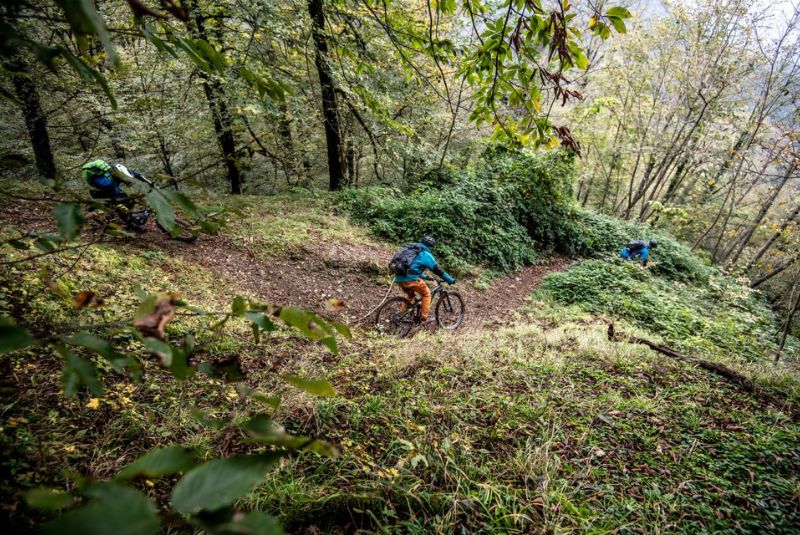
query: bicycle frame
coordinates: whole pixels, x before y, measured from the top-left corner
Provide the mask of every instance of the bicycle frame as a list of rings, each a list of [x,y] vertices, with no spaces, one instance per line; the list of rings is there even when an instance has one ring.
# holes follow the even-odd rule
[[[432,304],[435,296],[440,295],[439,300],[447,294],[447,291],[444,287],[444,281],[442,280],[431,278],[427,280],[433,280],[438,284],[431,292],[431,300]],[[413,312],[414,323],[418,321],[421,308],[421,298],[418,294],[411,303],[411,308],[406,313],[409,311]]]

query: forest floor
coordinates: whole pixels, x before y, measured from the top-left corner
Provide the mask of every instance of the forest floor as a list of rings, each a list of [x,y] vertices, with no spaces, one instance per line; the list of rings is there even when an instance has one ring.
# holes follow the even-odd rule
[[[304,307],[352,323],[363,318],[382,301],[392,280],[386,265],[395,251],[388,245],[372,239],[357,230],[346,232],[347,224],[343,217],[325,212],[329,207],[314,203],[313,212],[306,214],[315,224],[314,229],[308,226],[309,219],[297,217],[297,211],[308,210],[290,197],[277,202],[251,205],[244,222],[235,222],[237,230],[231,235],[225,232],[215,236],[205,236],[190,245],[177,242],[152,228],[135,242],[144,249],[156,246],[169,254],[203,266],[229,283],[246,289],[265,302]],[[563,270],[573,260],[555,253],[535,265],[526,266],[511,274],[491,276],[488,281],[472,276],[458,282],[453,288],[465,296],[466,314],[462,330],[479,328],[488,322],[495,325],[508,323],[511,316],[525,305],[543,277],[550,273]],[[259,238],[259,228],[266,225],[273,234],[267,246]],[[344,309],[332,310],[329,304],[332,299],[344,303]],[[392,295],[403,295],[395,285]]]
[[[605,318],[530,296],[545,273],[568,268],[566,258],[555,258],[504,277],[478,269],[461,272],[456,288],[465,294],[470,319],[467,328],[452,332],[423,332],[406,341],[357,330],[352,339],[341,339],[338,355],[283,328],[254,342],[247,322],[237,317],[216,331],[207,327],[218,320],[184,313],[168,325],[167,338],[173,343],[195,335],[199,358],[239,359],[247,388],[282,399],[272,416],[293,433],[323,438],[341,451],[334,460],[307,453],[285,460],[241,506],[275,513],[290,533],[411,533],[720,532],[797,532],[800,517],[800,425],[785,412],[688,363],[671,360],[639,345],[607,341]],[[33,325],[114,322],[127,323],[144,294],[176,290],[186,302],[202,310],[229,310],[234,295],[326,311],[330,299],[345,301],[340,319],[358,319],[383,298],[390,279],[384,267],[393,250],[337,213],[325,197],[229,198],[244,212],[219,234],[188,245],[173,241],[154,229],[129,241],[7,267],[0,274],[0,301],[24,306],[24,318]],[[197,449],[203,458],[251,450],[242,427],[265,405],[243,395],[233,384],[199,374],[189,381],[177,381],[123,329],[107,334],[116,346],[138,355],[145,369],[145,379],[136,383],[105,368],[103,396],[83,392],[65,399],[62,389],[62,359],[52,351],[34,347],[2,361],[0,392],[14,392],[3,398],[0,443],[0,512],[19,533],[33,532],[41,516],[27,508],[19,493],[37,486],[74,489],[75,473],[106,480],[148,449],[174,443]],[[3,226],[44,230],[53,225],[49,211],[0,201]],[[337,391],[334,397],[317,399],[286,384],[284,376],[325,377]],[[69,294],[90,289],[106,300],[103,308],[75,310],[70,301],[51,292],[54,285]],[[139,490],[164,503],[173,480],[140,481]],[[617,328],[634,336],[658,337],[623,320]],[[208,426],[206,418],[229,422],[220,430]]]

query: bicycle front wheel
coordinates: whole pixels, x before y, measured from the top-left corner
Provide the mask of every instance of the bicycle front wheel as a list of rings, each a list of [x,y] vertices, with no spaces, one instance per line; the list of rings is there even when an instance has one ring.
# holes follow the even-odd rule
[[[435,310],[436,320],[439,327],[448,330],[455,330],[462,324],[465,314],[465,306],[462,296],[457,292],[452,292],[448,291],[438,299]]]
[[[394,336],[405,337],[414,325],[414,317],[412,304],[406,299],[402,297],[393,297],[384,303],[377,312],[375,318],[375,328],[379,333]]]

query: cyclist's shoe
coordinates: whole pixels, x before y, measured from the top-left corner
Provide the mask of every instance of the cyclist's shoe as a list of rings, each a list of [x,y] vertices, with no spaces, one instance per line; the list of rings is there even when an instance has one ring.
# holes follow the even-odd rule
[[[420,322],[421,325],[427,325],[435,322],[436,321],[435,318],[430,318],[426,319],[421,319]]]

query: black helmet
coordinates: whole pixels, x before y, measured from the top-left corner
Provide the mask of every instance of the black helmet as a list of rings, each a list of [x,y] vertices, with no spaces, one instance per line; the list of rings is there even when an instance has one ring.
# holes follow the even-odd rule
[[[649,243],[649,247],[654,249],[655,248],[657,247],[657,242],[655,240],[651,240]]]
[[[435,246],[436,242],[436,241],[433,237],[429,236],[425,236],[421,241],[422,244],[429,248]]]

